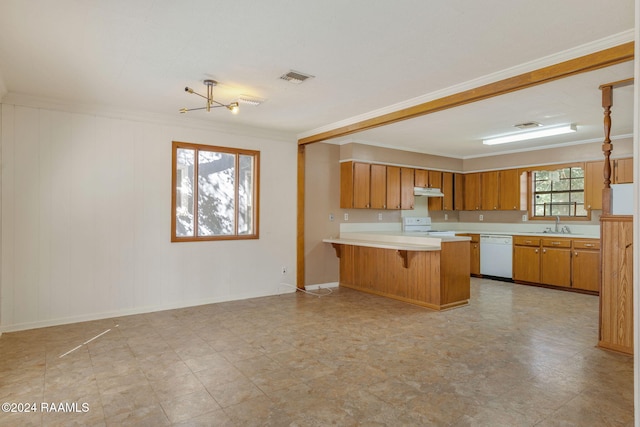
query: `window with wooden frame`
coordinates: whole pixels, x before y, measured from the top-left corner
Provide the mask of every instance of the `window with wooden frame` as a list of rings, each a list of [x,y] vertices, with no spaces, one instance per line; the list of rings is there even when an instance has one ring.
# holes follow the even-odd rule
[[[589,214],[584,205],[584,187],[585,179],[584,168],[580,166],[565,167],[554,170],[540,170],[531,172],[532,204],[531,214],[533,218],[545,218],[558,216],[572,218],[588,218]]]
[[[171,242],[210,240],[257,239],[259,235],[259,151],[187,143],[174,141],[172,145],[172,219]]]

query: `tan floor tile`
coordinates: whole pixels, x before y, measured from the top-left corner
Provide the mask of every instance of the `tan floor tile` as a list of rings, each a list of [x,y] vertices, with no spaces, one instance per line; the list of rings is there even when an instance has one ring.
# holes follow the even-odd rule
[[[244,378],[220,385],[213,386],[209,385],[207,389],[216,402],[223,408],[243,402],[256,397],[264,396],[264,393],[250,381]]]
[[[173,420],[180,425],[455,425],[603,425],[633,425],[633,358],[595,348],[598,332],[598,299],[592,296],[472,278],[470,305],[441,313],[346,289],[336,289],[330,296],[319,298],[301,293],[216,304],[4,334],[0,338],[0,396],[4,401],[89,400],[93,411],[83,421],[90,425],[169,425]],[[44,419],[40,415],[26,414],[13,418],[11,425],[72,425],[82,419],[71,414],[55,414]],[[111,331],[85,344],[88,340],[111,327]],[[0,414],[0,426],[4,421],[14,414]],[[80,348],[60,358],[78,344]]]
[[[195,392],[183,396],[177,397],[169,401],[162,402],[161,404],[167,416],[172,423],[181,422],[220,409],[218,404],[205,389],[201,391]]]

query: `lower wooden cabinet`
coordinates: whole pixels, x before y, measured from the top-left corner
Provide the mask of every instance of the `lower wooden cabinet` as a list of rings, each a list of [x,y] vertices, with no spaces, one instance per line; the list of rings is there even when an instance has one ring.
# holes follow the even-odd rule
[[[572,288],[581,289],[595,292],[599,292],[600,278],[600,242],[593,240],[573,240],[572,264],[571,268],[572,274]]]
[[[540,283],[540,239],[521,236],[514,236],[513,243],[514,243],[513,262],[513,277],[514,281],[518,281],[536,283]]]
[[[517,282],[531,283],[598,293],[600,280],[600,242],[596,239],[574,239],[562,237],[549,239],[541,239],[536,237],[514,236],[513,267],[513,279]]]
[[[549,285],[565,287],[571,287],[571,240],[563,239],[542,239],[542,253],[540,265],[541,275],[540,283]]]
[[[459,236],[463,236],[470,237],[470,275],[472,276],[481,277],[480,270],[480,234],[464,233],[463,234],[459,234]]]

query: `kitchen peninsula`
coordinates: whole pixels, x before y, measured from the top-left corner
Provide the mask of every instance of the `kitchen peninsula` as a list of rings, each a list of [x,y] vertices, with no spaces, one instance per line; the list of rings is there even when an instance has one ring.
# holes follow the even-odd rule
[[[323,241],[332,244],[340,261],[340,285],[345,287],[410,303],[436,310],[444,310],[468,304],[470,296],[470,252],[469,237],[434,237],[370,232],[368,233],[341,233],[339,238],[324,239]]]

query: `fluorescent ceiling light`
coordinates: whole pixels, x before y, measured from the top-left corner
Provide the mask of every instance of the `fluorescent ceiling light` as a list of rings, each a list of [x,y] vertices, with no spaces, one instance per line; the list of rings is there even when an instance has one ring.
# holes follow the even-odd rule
[[[529,132],[523,132],[499,137],[484,139],[482,144],[489,145],[494,145],[527,140],[575,132],[577,130],[575,125],[574,124],[550,128],[541,129]]]

